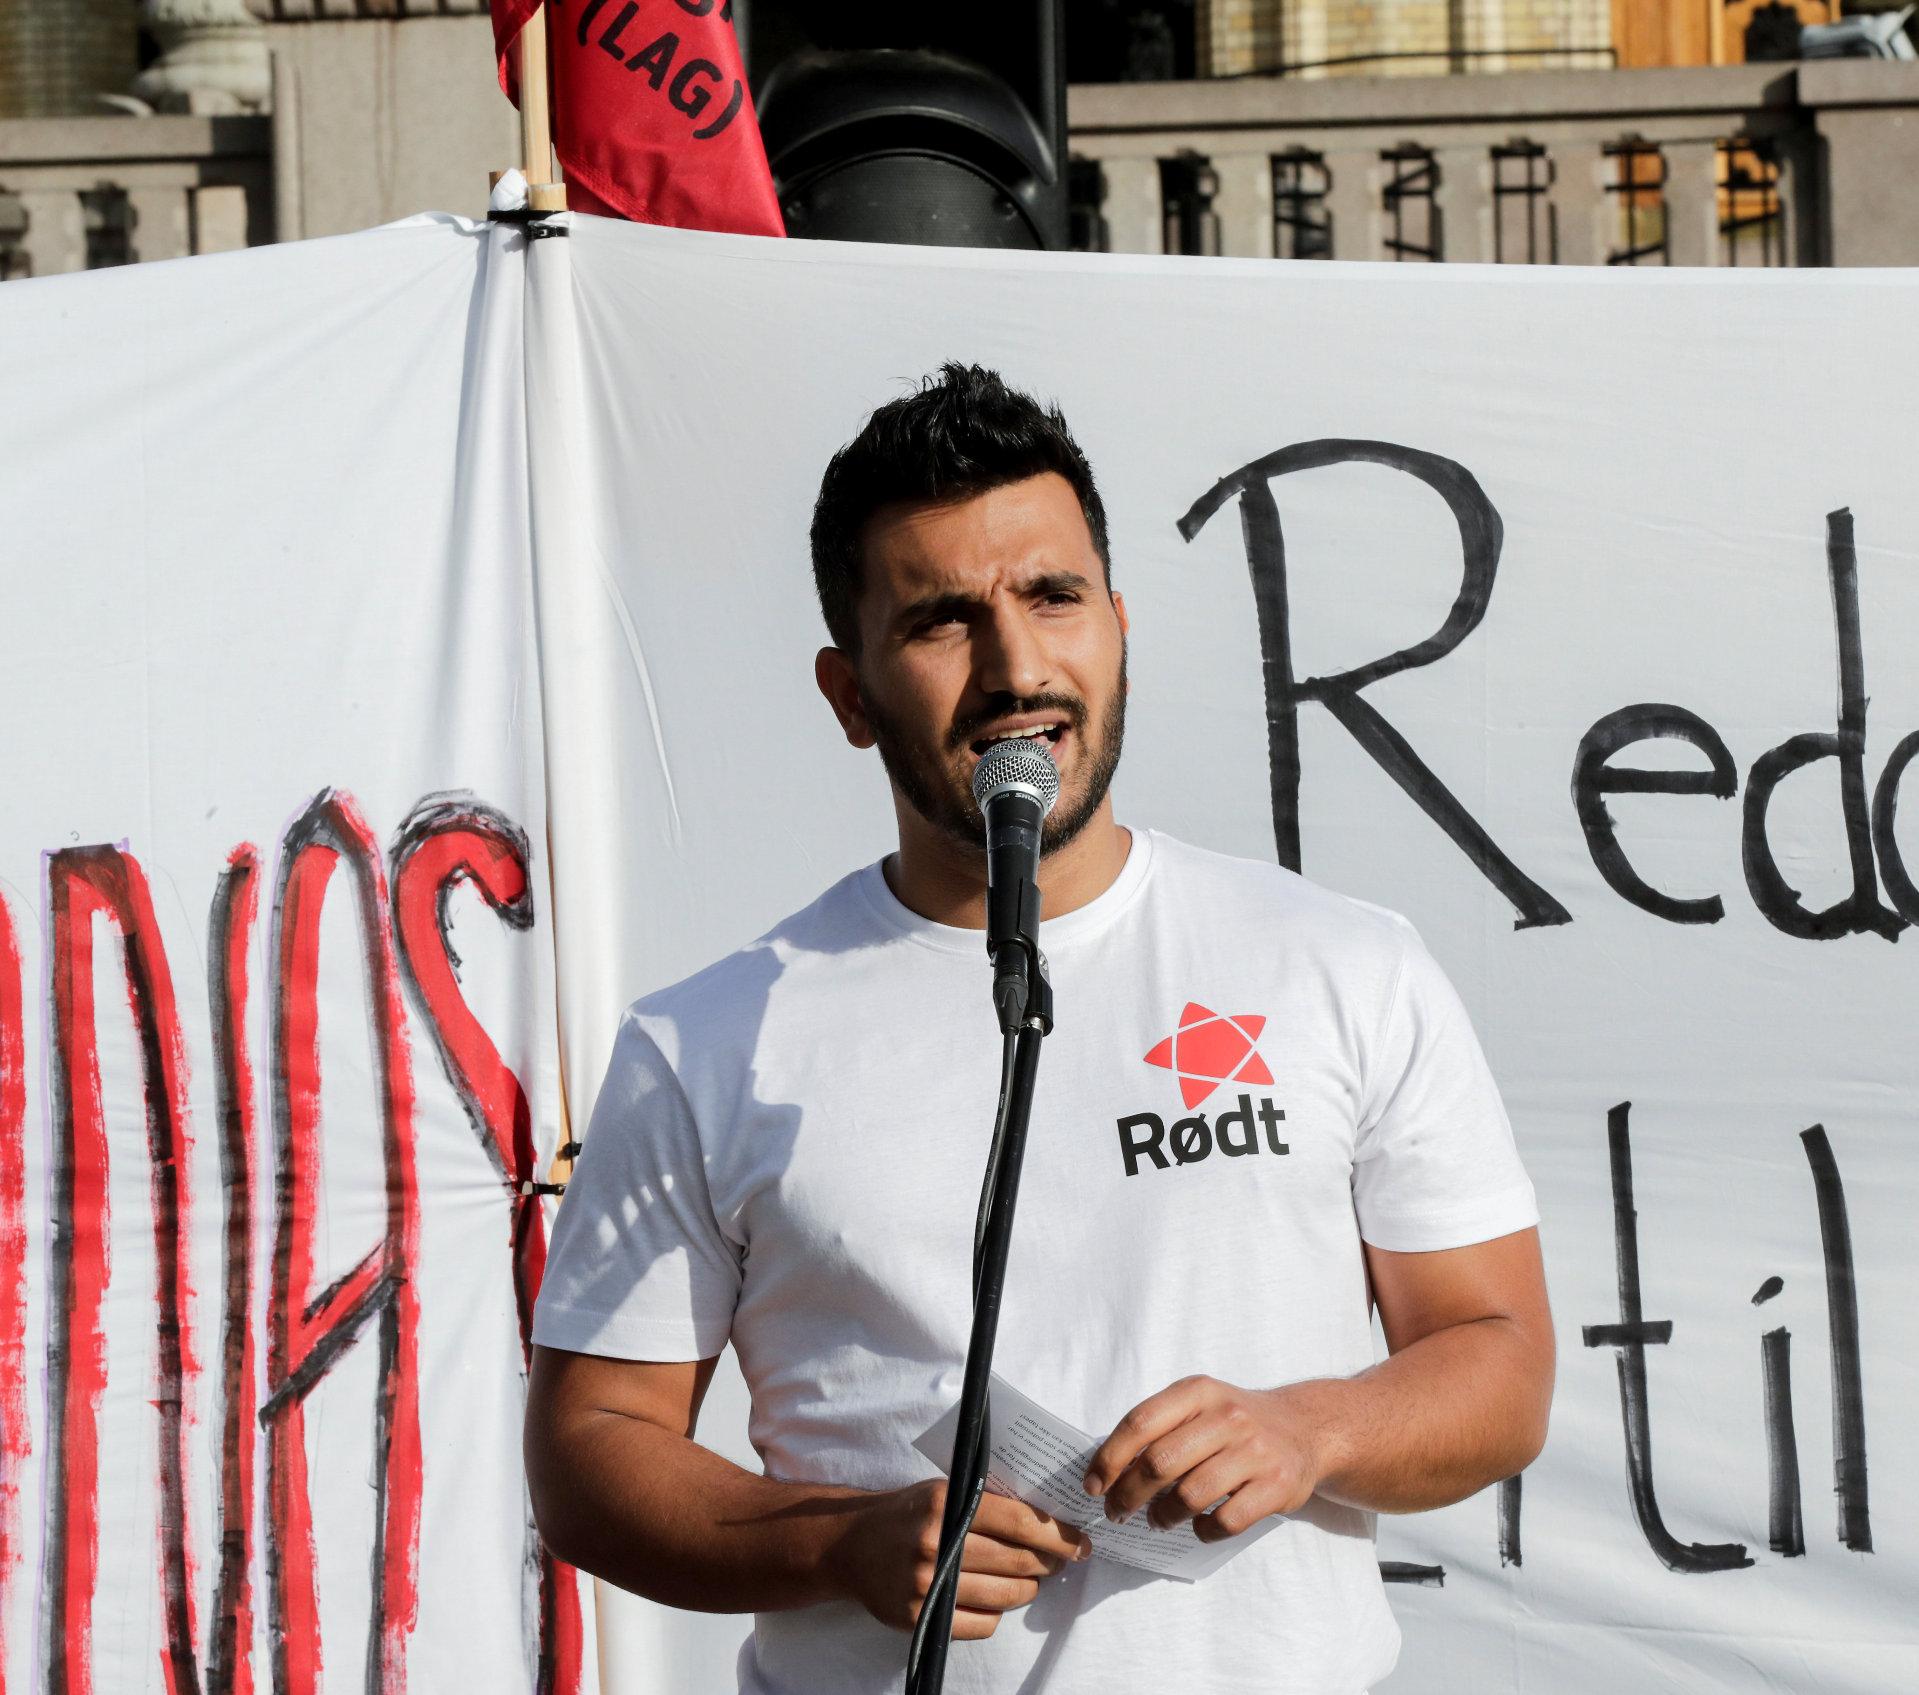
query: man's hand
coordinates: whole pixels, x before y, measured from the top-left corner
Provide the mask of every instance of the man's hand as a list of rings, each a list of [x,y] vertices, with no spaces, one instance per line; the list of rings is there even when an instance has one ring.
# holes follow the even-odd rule
[[[1295,1512],[1314,1494],[1368,1511],[1413,1512],[1450,1504],[1531,1464],[1545,1440],[1553,1377],[1554,1342],[1535,1228],[1462,1248],[1395,1253],[1366,1244],[1367,1267],[1390,1357],[1351,1377],[1298,1382],[1278,1389],[1246,1390],[1206,1377],[1187,1378],[1135,1406],[1095,1454],[1085,1481],[1088,1493],[1105,1495],[1109,1518],[1124,1519],[1151,1500],[1150,1522],[1165,1527],[1190,1519],[1204,1541],[1240,1533],[1268,1514]]]
[[[905,1632],[912,1630],[932,1583],[947,1487],[944,1479],[877,1494],[855,1504],[848,1529],[835,1548],[829,1564],[835,1583],[882,1623]],[[954,1639],[975,1640],[992,1636],[1003,1613],[1030,1603],[1038,1593],[1039,1581],[1059,1571],[1067,1562],[1090,1556],[1091,1544],[1081,1532],[1009,1497],[985,1493],[963,1548],[953,1627]]]
[[[1269,1514],[1296,1511],[1312,1494],[1328,1468],[1328,1433],[1314,1383],[1263,1391],[1243,1389],[1204,1375],[1185,1378],[1133,1408],[1096,1452],[1084,1478],[1088,1494],[1105,1495],[1107,1518],[1120,1522],[1151,1501],[1147,1520],[1162,1529],[1190,1520],[1201,1540],[1216,1541],[1242,1532]]]
[[[524,1452],[536,1520],[549,1550],[569,1563],[668,1606],[720,1612],[767,1611],[852,1599],[889,1627],[911,1629],[931,1584],[946,1493],[944,1479],[884,1492],[774,1480],[748,1472],[691,1439],[714,1360],[642,1363],[534,1346]],[[992,1635],[1002,1614],[1034,1600],[1041,1580],[1092,1550],[1082,1533],[1008,1497],[986,1494],[963,1549],[953,1634],[972,1640]]]

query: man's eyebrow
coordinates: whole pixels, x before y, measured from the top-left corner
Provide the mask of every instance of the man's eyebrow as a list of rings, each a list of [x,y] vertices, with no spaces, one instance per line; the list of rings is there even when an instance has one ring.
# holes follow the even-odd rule
[[[1063,592],[1084,591],[1091,587],[1090,579],[1082,574],[1067,570],[1059,570],[1039,575],[1022,585],[1022,592],[1030,596],[1041,596]]]
[[[916,625],[966,613],[982,604],[978,596],[959,591],[940,591],[921,596],[902,605],[894,620],[899,628],[909,628]]]
[[[921,624],[968,613],[983,604],[981,597],[963,591],[950,590],[930,593],[903,604],[895,618],[896,627],[906,629]],[[1041,597],[1057,593],[1083,591],[1090,587],[1090,578],[1068,569],[1037,574],[1020,585],[1018,592],[1027,597]]]

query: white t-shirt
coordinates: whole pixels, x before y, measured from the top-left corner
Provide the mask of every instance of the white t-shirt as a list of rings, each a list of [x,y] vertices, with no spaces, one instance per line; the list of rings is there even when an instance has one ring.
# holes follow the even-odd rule
[[[1139,1401],[1191,1373],[1254,1388],[1356,1373],[1376,1360],[1361,1242],[1416,1252],[1484,1241],[1537,1223],[1534,1200],[1495,1087],[1458,998],[1406,920],[1278,869],[1136,829],[1122,874],[1093,902],[1041,926],[1059,1013],[1042,1053],[998,1338],[996,1370],[1026,1395],[1098,1437]],[[968,1337],[971,1241],[1001,1062],[982,933],[927,921],[898,902],[877,863],[846,877],[762,939],[629,1010],[558,1221],[535,1316],[534,1340],[557,1349],[644,1360],[703,1359],[733,1343],[751,1396],[750,1437],[770,1477],[884,1490],[936,1475],[912,1444],[957,1398]],[[1376,1568],[1372,1515],[1317,1499],[1206,1580],[1190,1585],[1096,1559],[1069,1566],[984,1642],[953,1645],[945,1686],[956,1695],[1190,1688],[1220,1695],[1357,1695],[1392,1669],[1400,1641]],[[745,1695],[865,1695],[902,1689],[906,1640],[849,1601],[760,1615],[739,1664]]]

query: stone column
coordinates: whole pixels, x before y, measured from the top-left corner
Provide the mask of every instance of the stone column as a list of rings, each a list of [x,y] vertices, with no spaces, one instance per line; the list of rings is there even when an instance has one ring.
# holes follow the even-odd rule
[[[1557,223],[1558,263],[1586,265],[1604,264],[1611,248],[1608,217],[1615,210],[1609,206],[1602,174],[1606,161],[1599,143],[1567,142],[1554,144],[1549,153],[1554,173],[1553,198]]]
[[[1221,232],[1221,252],[1228,256],[1272,257],[1275,251],[1271,155],[1263,153],[1214,155],[1211,162],[1219,184],[1213,204]]]
[[[141,261],[178,258],[190,252],[189,190],[179,185],[129,187],[128,199],[133,218],[132,245],[135,259]]]
[[[248,247],[248,208],[245,188],[235,185],[206,185],[193,190],[193,249],[198,254],[238,251]]]
[[[1716,266],[1721,263],[1722,247],[1719,229],[1716,141],[1672,141],[1663,145],[1666,170],[1664,192],[1668,263],[1675,266]]]
[[[1816,117],[1817,139],[1809,137],[1790,152],[1788,165],[1800,263],[1815,262],[1846,266],[1919,265],[1919,214],[1912,188],[1919,165],[1919,66],[1905,61],[1846,60],[1804,62],[1798,69],[1799,100]]]
[[[1490,262],[1494,257],[1492,222],[1491,162],[1486,149],[1482,148],[1440,148],[1436,154],[1439,177],[1435,199],[1441,222],[1441,257],[1448,262]]]
[[[1375,149],[1327,150],[1323,157],[1329,180],[1326,205],[1331,225],[1332,258],[1339,260],[1375,260],[1380,258],[1380,195],[1378,155]]]
[[[1809,130],[1794,130],[1778,137],[1775,143],[1781,170],[1779,189],[1782,214],[1785,224],[1787,264],[1800,267],[1818,266],[1824,263],[1824,224],[1821,186],[1820,153],[1816,136]],[[1904,180],[1911,180],[1907,173],[1899,173]],[[1895,136],[1904,125],[1893,128]]]
[[[27,259],[31,276],[42,277],[79,271],[87,268],[87,247],[83,207],[78,193],[70,190],[22,189],[14,194],[21,205],[27,222],[19,244]]]
[[[264,29],[242,0],[143,0],[143,19],[162,48],[162,57],[135,79],[132,92],[162,112],[214,115],[261,112],[268,108],[271,96],[271,67]]]
[[[1104,211],[1107,222],[1111,252],[1120,253],[1157,254],[1163,252],[1163,212],[1158,159],[1151,157],[1108,157],[1101,160],[1107,189]]]

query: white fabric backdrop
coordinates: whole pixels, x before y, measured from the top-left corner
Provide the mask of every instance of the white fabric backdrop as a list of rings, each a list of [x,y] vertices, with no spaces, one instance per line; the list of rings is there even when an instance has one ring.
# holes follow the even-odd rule
[[[273,1013],[304,1001],[278,992],[271,938],[288,834],[328,790],[364,820],[376,871],[391,884],[403,825],[424,804],[443,822],[485,806],[530,837],[532,930],[503,924],[468,880],[446,896],[461,1000],[541,1107],[539,1174],[557,1141],[551,949],[528,552],[520,237],[433,217],[354,237],[8,287],[0,298],[0,475],[8,516],[0,662],[8,730],[0,745],[0,889],[25,954],[25,1421],[4,1539],[3,1668],[7,1689],[165,1690],[162,1582],[155,1247],[138,1053],[112,927],[91,924],[110,1198],[97,1485],[79,1458],[62,1488],[49,1409],[60,1133],[46,923],[54,851],[119,843],[144,872],[178,1010],[192,1139],[186,1499],[193,1615],[186,1689],[534,1689],[541,1634],[518,1459],[522,1387],[508,1193],[457,1093],[388,939],[382,991],[397,994],[408,1036],[418,1208],[413,1343],[422,1479],[417,1532],[395,1526],[395,1582],[418,1593],[411,1629],[390,1606],[395,1668],[368,1667],[379,1480],[405,1491],[376,1455],[379,1310],[305,1397],[304,1429],[320,1627],[317,1656],[292,1641],[276,1676],[269,1543],[293,1557],[267,1508],[272,1468],[256,1409],[268,1399],[277,1222]],[[225,1409],[222,1109],[209,1004],[216,885],[239,843],[259,850],[244,1022],[252,1074],[251,1364],[240,1393],[253,1458],[248,1682],[218,1651],[216,1531]],[[302,1305],[379,1244],[389,1216],[374,1030],[350,856],[333,876],[318,927],[319,1148],[314,1261]],[[98,1498],[97,1574],[59,1603],[60,1505]],[[429,887],[422,975],[440,953]],[[590,1613],[584,1687],[594,1687]],[[80,1207],[80,1240],[102,1226]]]
[[[1795,940],[1762,917],[1741,873],[1741,809],[1752,762],[1792,735],[1836,728],[1837,678],[1826,514],[1854,513],[1869,713],[1863,769],[1871,782],[1919,716],[1918,495],[1906,465],[1913,373],[1901,326],[1919,291],[1906,274],[1706,275],[987,255],[746,242],[581,222],[572,241],[596,535],[638,645],[607,654],[622,683],[617,824],[638,884],[624,936],[622,994],[670,980],[755,933],[891,841],[878,766],[844,746],[814,689],[806,527],[823,462],[875,406],[948,357],[980,361],[1061,404],[1100,476],[1131,620],[1132,701],[1118,812],[1224,850],[1270,857],[1275,840],[1254,595],[1234,502],[1185,541],[1177,522],[1218,479],[1291,444],[1354,437],[1440,454],[1469,470],[1504,523],[1504,547],[1482,623],[1449,655],[1363,692],[1568,922],[1515,929],[1515,909],[1320,705],[1299,709],[1305,872],[1412,916],[1473,1009],[1537,1185],[1562,1357],[1552,1438],[1523,1484],[1517,1561],[1502,1564],[1495,1494],[1381,1528],[1381,1559],[1444,1569],[1444,1582],[1393,1588],[1408,1643],[1391,1687],[1427,1692],[1726,1688],[1876,1692],[1919,1682],[1919,1633],[1911,1619],[1919,1474],[1900,1428],[1914,1397],[1913,1109],[1919,1097],[1912,939]],[[1438,632],[1462,580],[1460,531],[1440,497],[1401,469],[1343,463],[1279,477],[1298,677],[1324,676],[1375,660]],[[1605,714],[1645,701],[1689,708],[1727,743],[1739,795],[1614,795],[1623,849],[1656,888],[1724,900],[1719,923],[1674,925],[1615,895],[1594,870],[1570,792],[1580,738]],[[1644,1349],[1656,1504],[1680,1543],[1745,1544],[1748,1567],[1682,1575],[1657,1559],[1630,1508],[1615,1348],[1583,1346],[1582,1326],[1620,1323],[1607,1114],[1628,1100],[1645,1321],[1672,1321],[1672,1341]],[[1828,1323],[1819,1220],[1802,1130],[1823,1123],[1842,1179],[1857,1262],[1872,1553],[1837,1542]],[[1770,835],[1784,877],[1822,908],[1851,886],[1834,760],[1780,785]],[[720,1687],[734,1621],[638,1619],[619,1609],[622,1688]],[[1760,1337],[1788,1329],[1805,1555],[1772,1552]],[[748,1461],[736,1386],[711,1400],[703,1433]],[[1706,768],[1702,754],[1669,739],[1624,750],[1618,766]]]
[[[458,991],[530,1099],[540,1175],[559,1138],[558,990],[574,1124],[584,1124],[619,1006],[749,937],[891,842],[878,767],[842,746],[813,687],[806,521],[823,461],[873,407],[946,358],[978,359],[1062,404],[1101,476],[1134,634],[1121,814],[1236,853],[1277,851],[1259,627],[1236,498],[1183,537],[1178,521],[1222,478],[1296,443],[1374,441],[1463,466],[1504,528],[1481,620],[1449,653],[1361,690],[1443,787],[1534,889],[1532,925],[1321,703],[1299,706],[1299,839],[1306,873],[1411,915],[1472,1006],[1540,1193],[1562,1357],[1552,1440],[1501,1523],[1495,1493],[1381,1530],[1408,1645],[1390,1689],[1885,1689],[1915,1684],[1918,1473],[1901,1426],[1914,1397],[1912,938],[1800,939],[1766,917],[1741,859],[1753,763],[1792,737],[1839,730],[1830,513],[1853,517],[1863,673],[1844,750],[1784,780],[1769,811],[1770,864],[1817,909],[1853,890],[1840,772],[1858,749],[1856,811],[1919,716],[1907,326],[1919,282],[1899,272],[1734,276],[1030,257],[764,243],[578,220],[564,242],[423,219],[363,236],[0,291],[8,540],[0,885],[22,952],[23,1430],[3,1553],[5,1674],[35,1688],[74,1629],[98,1689],[164,1688],[159,1292],[141,1068],[110,925],[92,926],[111,1224],[92,1635],[47,1601],[63,1562],[48,1410],[62,1118],[50,891],[113,860],[42,857],[117,842],[145,873],[178,1004],[192,1125],[187,1480],[199,1670],[214,1638],[225,1266],[209,912],[236,843],[259,847],[260,917],[250,932],[255,1376],[265,1399],[275,1284],[275,1141],[273,905],[286,830],[329,788],[350,796],[389,876],[422,798],[459,790],[526,832],[532,929],[503,924],[469,884],[448,897]],[[443,1064],[420,996],[402,984],[418,1153],[418,1373],[423,1481],[416,1622],[387,1628],[414,1688],[538,1686],[541,1600],[524,1541],[510,1197]],[[1439,632],[1462,582],[1460,527],[1418,475],[1338,449],[1271,482],[1285,536],[1293,673],[1304,680],[1363,666]],[[320,1141],[313,1296],[380,1239],[388,1196],[349,875],[319,921]],[[377,1322],[340,1355],[305,1401],[323,1661],[308,1687],[367,1687]],[[1684,707],[1721,739],[1733,792],[1603,795],[1628,862],[1657,890],[1724,901],[1718,922],[1675,924],[1622,898],[1595,869],[1571,788],[1582,736],[1636,703]],[[604,1621],[608,1688],[724,1689],[740,1620],[665,1614],[621,1598]],[[1629,1498],[1610,1117],[1637,1186],[1643,1332],[1652,1506],[1675,1541],[1658,1556]],[[1837,1171],[1856,1270],[1860,1367],[1836,1372],[1828,1262],[1811,1150]],[[256,1437],[252,1677],[273,1683],[265,1436]],[[1857,873],[1892,901],[1919,832],[1891,817]],[[737,1378],[721,1378],[701,1435],[749,1462]],[[1616,767],[1707,769],[1706,755],[1671,739],[1623,748]],[[1786,1530],[1785,1404],[1803,1504],[1803,1556],[1771,1547]],[[1761,1336],[1789,1331],[1791,1392],[1766,1399]],[[1681,1572],[1689,1545],[1743,1546],[1746,1565]]]

